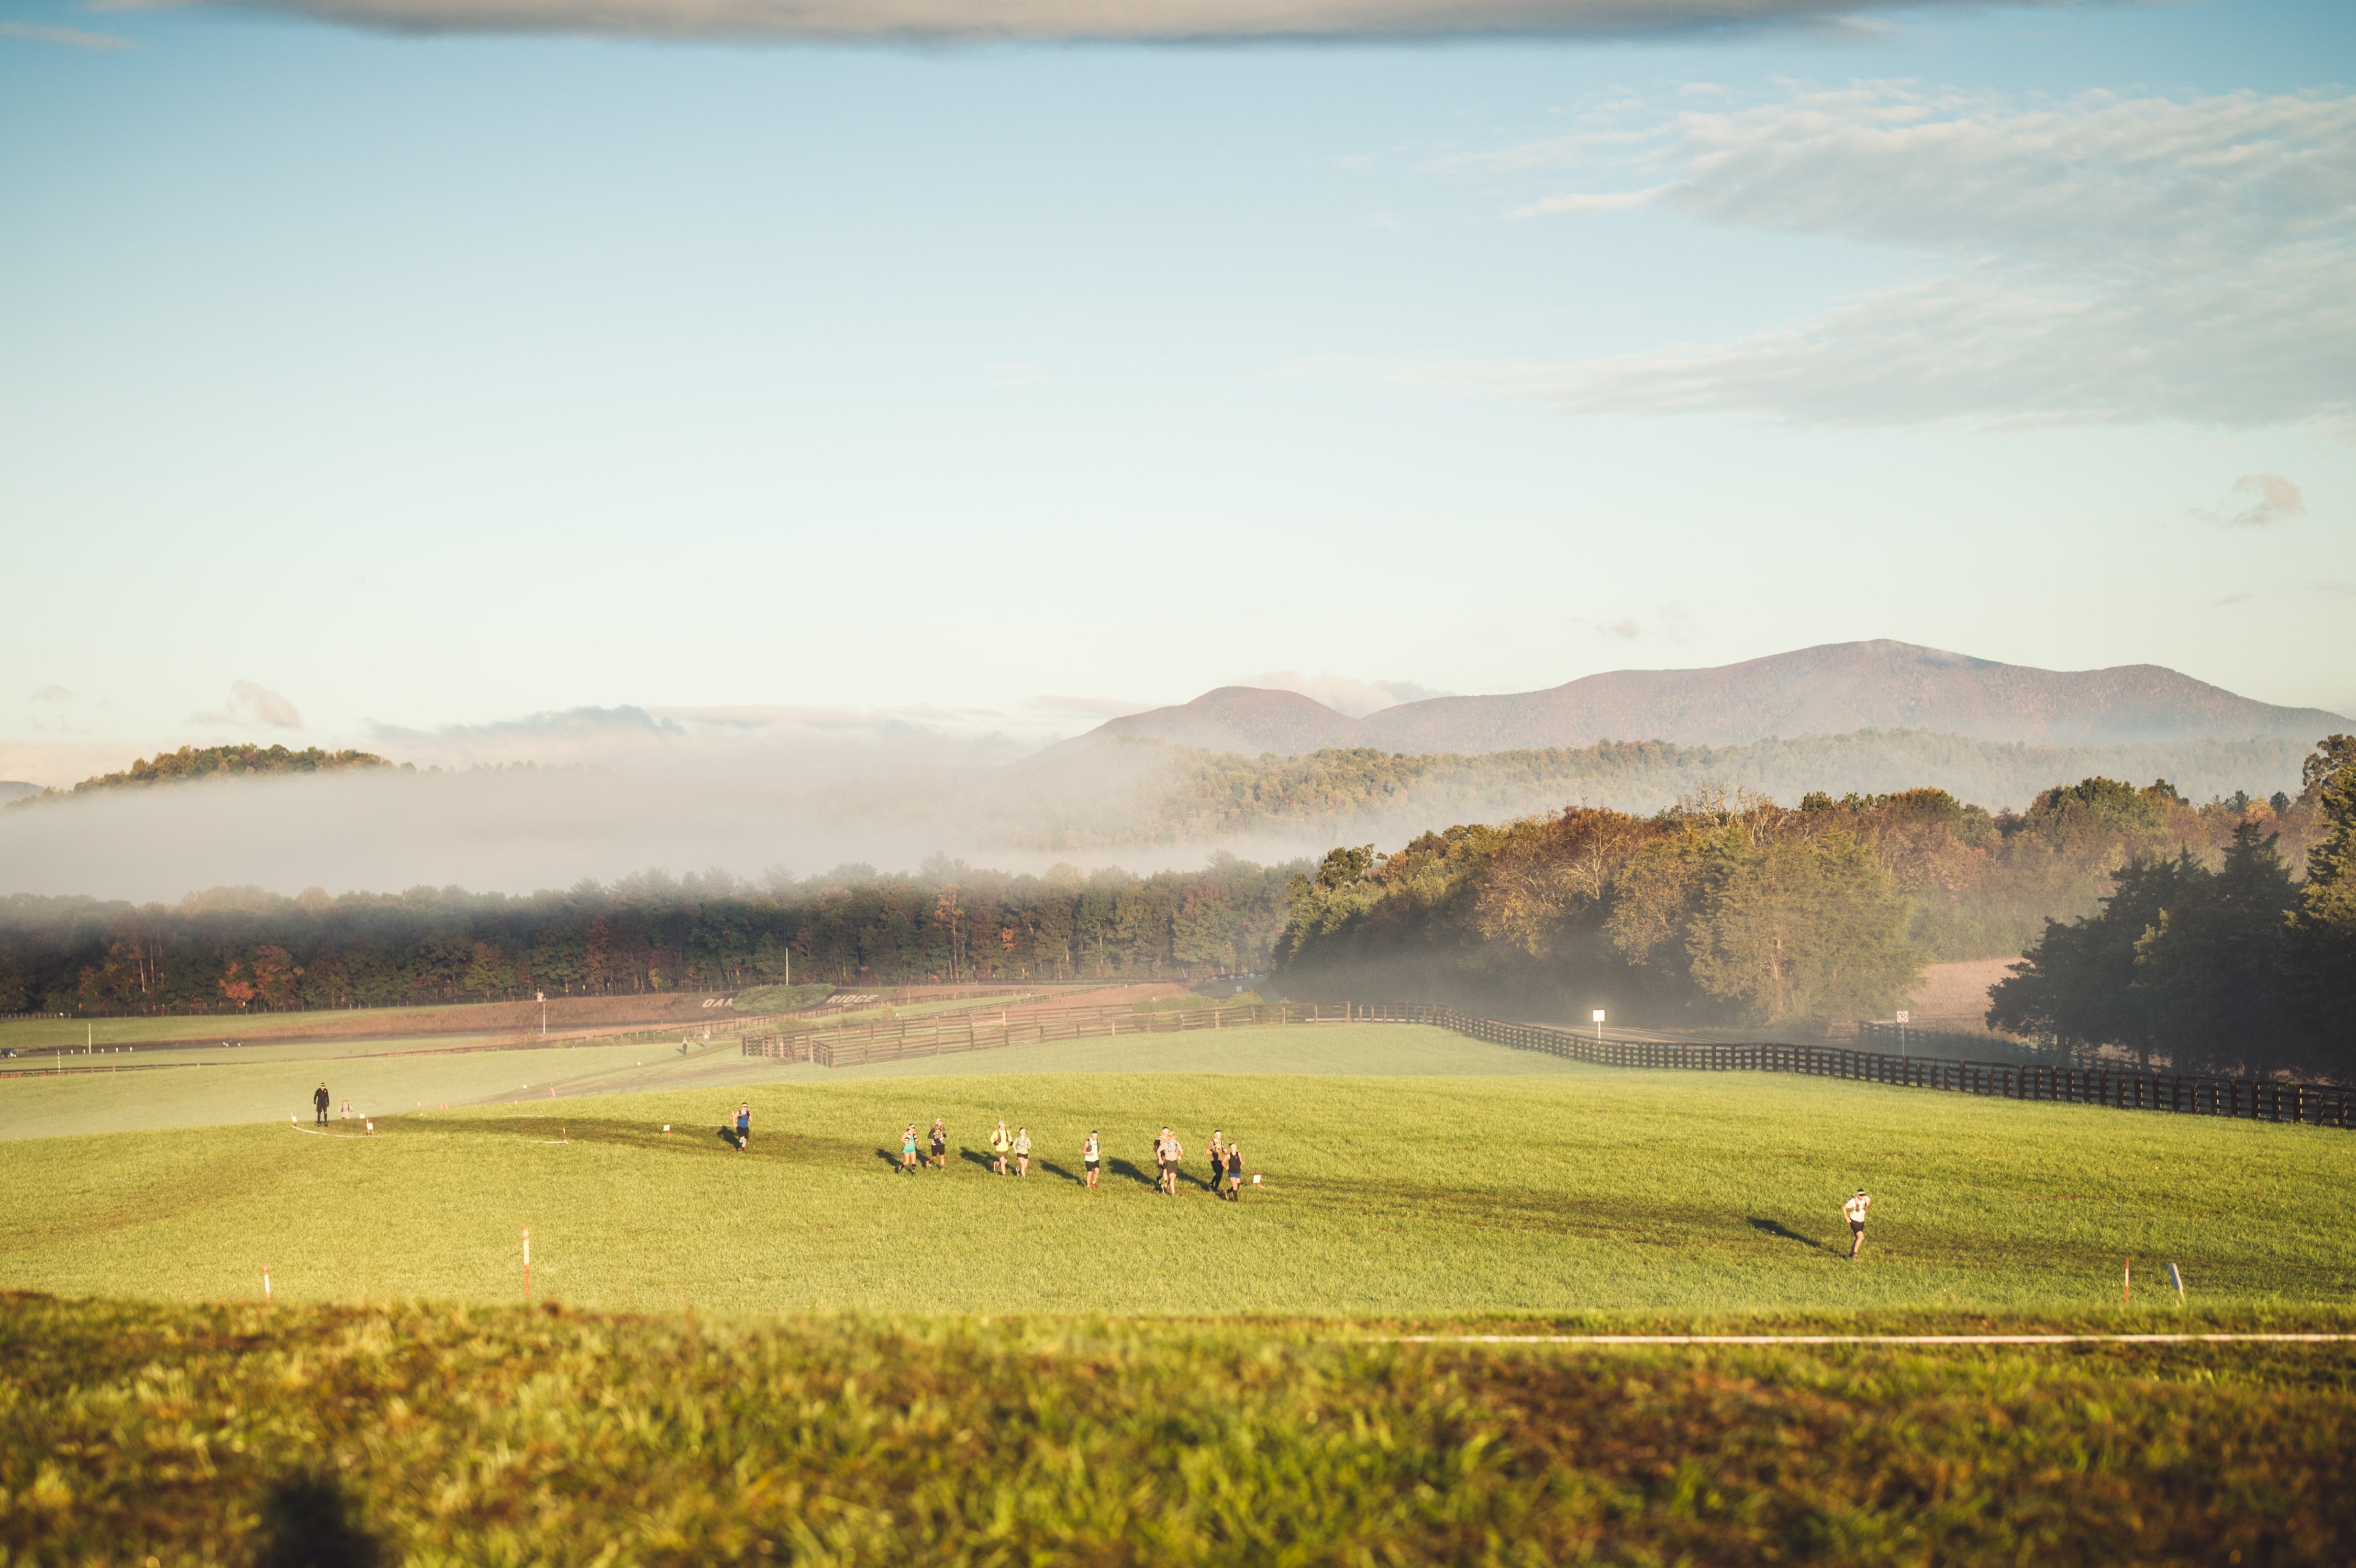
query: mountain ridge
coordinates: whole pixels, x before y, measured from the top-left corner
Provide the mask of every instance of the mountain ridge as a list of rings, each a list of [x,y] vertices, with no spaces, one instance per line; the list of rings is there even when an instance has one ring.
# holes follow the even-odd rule
[[[2048,746],[2104,746],[2198,739],[2311,739],[2351,725],[2340,714],[2260,703],[2158,665],[2139,664],[2068,672],[2011,664],[1888,639],[1821,645],[1713,668],[1606,671],[1533,693],[1424,698],[1353,719],[1298,693],[1239,686],[1218,687],[1185,703],[1116,718],[1066,745],[1135,735],[1218,752],[1290,755],[1358,746],[1407,754],[1471,753],[1592,746],[1605,740],[1663,740],[1688,746],[1725,746],[1871,729],[1921,730],[1979,740]]]

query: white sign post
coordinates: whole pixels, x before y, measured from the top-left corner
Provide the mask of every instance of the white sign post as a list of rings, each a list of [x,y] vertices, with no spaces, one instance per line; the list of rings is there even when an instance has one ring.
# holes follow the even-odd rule
[[[1603,1026],[1606,1015],[1605,1009],[1595,1009],[1592,1013],[1592,1020],[1597,1026],[1597,1038],[1599,1046],[1603,1042]]]

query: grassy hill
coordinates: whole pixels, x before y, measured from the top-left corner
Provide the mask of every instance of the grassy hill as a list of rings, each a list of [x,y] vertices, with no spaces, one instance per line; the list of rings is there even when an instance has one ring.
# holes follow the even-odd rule
[[[573,1063],[571,1085],[639,1090],[380,1118],[374,1136],[267,1123],[27,1139],[24,1113],[121,1119],[141,1078],[197,1107],[301,1094],[316,1061],[243,1061],[159,1073],[0,1081],[0,1563],[2339,1563],[2355,1556],[2356,1345],[1606,1348],[1406,1342],[1413,1329],[2356,1329],[2346,1132],[1957,1098],[1833,1081],[1593,1069],[1422,1029],[1358,1026],[1129,1037],[827,1073],[724,1056],[605,1066],[602,1047],[380,1061],[383,1095],[414,1094],[426,1073]],[[1214,1122],[1239,1134],[1267,1185],[1238,1206],[1151,1190],[1145,1140],[1165,1120],[1196,1145]],[[987,1173],[982,1135],[1000,1113],[1031,1125],[1042,1159],[1028,1181]],[[897,1129],[941,1113],[953,1133],[948,1171],[896,1175]],[[1878,1194],[1869,1252],[1852,1265],[1836,1204],[1859,1183]],[[1096,1126],[1111,1157],[1100,1191],[1077,1183],[1077,1140]],[[755,1136],[740,1154],[718,1129],[749,1096]],[[523,1226],[531,1227],[534,1310],[520,1306]],[[2155,1288],[2171,1258],[2190,1283],[2185,1305]],[[2139,1294],[2119,1305],[2119,1259],[2133,1254]]]
[[[2351,1146],[2343,1132],[1968,1099],[1828,1081],[1593,1069],[1409,1027],[1301,1027],[1117,1041],[1130,1072],[1039,1070],[1102,1064],[1058,1047],[998,1054],[1001,1071],[834,1077],[713,1054],[715,1079],[635,1094],[555,1100],[498,1088],[519,1102],[382,1118],[373,1137],[305,1132],[313,1063],[188,1070],[284,1074],[275,1123],[0,1144],[0,1189],[40,1196],[0,1217],[0,1286],[197,1301],[252,1296],[267,1264],[282,1301],[516,1300],[519,1231],[530,1226],[538,1291],[576,1307],[739,1312],[901,1311],[1426,1316],[1636,1313],[1834,1315],[1934,1309],[2097,1316],[2115,1307],[2123,1256],[2152,1290],[2165,1261],[2181,1263],[2196,1305],[2241,1310],[2341,1303],[2356,1284],[2356,1201],[2340,1175]],[[1151,1191],[1149,1141],[1166,1122],[1194,1153],[1215,1125],[1237,1136],[1268,1185],[1239,1206]],[[987,1174],[983,1137],[998,1116],[1032,1128],[1041,1166],[1026,1183]],[[945,1116],[954,1143],[948,1173],[894,1174],[899,1129]],[[1868,1258],[1850,1265],[1837,1204],[1859,1185],[1878,1195]],[[1100,1128],[1110,1161],[1097,1193],[1077,1182],[1080,1140]],[[718,1133],[740,1098],[754,1104],[754,1144],[739,1155]],[[79,1079],[94,1095],[135,1079]],[[494,1065],[573,1053],[493,1055]],[[0,1083],[0,1101],[43,1085]],[[646,1065],[641,1082],[688,1069]]]

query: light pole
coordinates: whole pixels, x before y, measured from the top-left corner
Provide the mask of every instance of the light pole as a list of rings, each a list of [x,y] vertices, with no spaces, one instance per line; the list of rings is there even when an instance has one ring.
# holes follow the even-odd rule
[[[1597,1027],[1597,1038],[1599,1046],[1603,1043],[1603,1026],[1606,1015],[1604,1009],[1595,1009],[1592,1013],[1592,1020]]]

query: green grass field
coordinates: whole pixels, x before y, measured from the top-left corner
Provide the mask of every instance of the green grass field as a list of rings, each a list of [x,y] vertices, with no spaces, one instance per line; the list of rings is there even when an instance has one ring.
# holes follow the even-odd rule
[[[2024,1314],[2078,1323],[2117,1318],[2121,1258],[2134,1256],[2142,1287],[2133,1321],[2176,1310],[2158,1291],[2162,1264],[2179,1262],[2201,1314],[2328,1312],[2356,1286],[2356,1206],[2343,1175],[2356,1145],[2339,1131],[1989,1101],[1813,1079],[1590,1069],[1417,1027],[1294,1027],[1028,1047],[835,1075],[734,1058],[605,1069],[601,1087],[643,1090],[387,1117],[373,1137],[296,1131],[282,1120],[314,1081],[309,1066],[187,1069],[195,1076],[284,1072],[295,1101],[260,1124],[35,1138],[0,1144],[0,1285],[62,1294],[190,1301],[251,1298],[267,1264],[281,1301],[514,1301],[520,1293],[519,1231],[530,1226],[538,1294],[576,1307],[756,1314],[852,1311],[1385,1318],[1841,1317],[1911,1312]],[[1215,1125],[1237,1134],[1268,1185],[1237,1206],[1214,1201],[1192,1180],[1175,1199],[1151,1191],[1148,1144],[1162,1122],[1179,1127],[1194,1155]],[[40,1080],[0,1083],[11,1126],[70,1114],[71,1100],[177,1073],[60,1080],[46,1106],[18,1099]],[[953,1133],[951,1169],[908,1178],[894,1172],[899,1128],[939,1114]],[[989,1176],[980,1152],[991,1122],[1029,1124],[1042,1158],[1028,1182]],[[585,1050],[393,1060],[386,1071],[501,1071]],[[1849,1264],[1837,1204],[1858,1185],[1877,1194],[1867,1258]],[[1098,1192],[1077,1182],[1080,1139],[1099,1127],[1111,1160]],[[740,1097],[755,1104],[753,1148],[739,1155],[717,1131]],[[653,1087],[659,1073],[701,1073],[689,1087]]]

